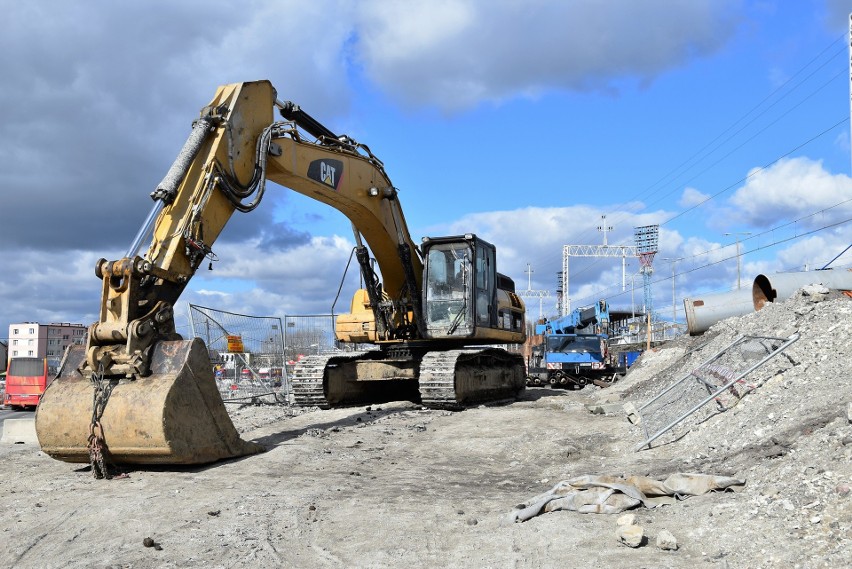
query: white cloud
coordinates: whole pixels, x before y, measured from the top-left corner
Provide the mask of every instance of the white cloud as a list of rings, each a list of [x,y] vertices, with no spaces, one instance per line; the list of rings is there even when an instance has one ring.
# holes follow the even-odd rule
[[[434,105],[449,110],[471,107],[483,101],[498,102],[519,96],[534,96],[546,90],[611,91],[627,76],[646,83],[662,72],[694,58],[713,54],[732,36],[737,22],[738,1],[716,0],[623,2],[614,0],[578,0],[571,2],[551,2],[544,0],[513,2],[443,0],[427,4],[379,1],[360,3],[357,45],[359,59],[371,80],[409,105]]]
[[[434,227],[430,234],[453,234],[474,233],[496,245],[498,270],[514,279],[518,290],[548,290],[551,294],[551,306],[555,307],[557,276],[562,270],[564,245],[599,245],[603,243],[603,235],[598,229],[602,222],[601,216],[606,214],[606,225],[615,228],[608,235],[608,245],[634,245],[633,227],[658,223],[669,214],[663,211],[636,213],[636,203],[606,207],[581,205],[555,208],[528,207],[515,210],[484,212],[465,216],[440,227]],[[568,289],[573,302],[588,304],[604,296],[622,292],[622,262],[620,257],[598,258],[572,257],[569,261]],[[663,229],[661,234],[666,236],[663,256],[681,257],[680,248],[683,238],[675,231]],[[638,259],[627,257],[626,262],[626,283],[629,291],[630,276],[639,269]],[[629,292],[618,299],[621,304],[629,304]],[[537,302],[530,301],[531,311],[537,315]],[[533,271],[531,279],[527,272],[528,263]],[[637,278],[635,286],[641,286],[641,278]]]
[[[738,189],[728,202],[735,209],[733,220],[756,227],[768,228],[783,221],[791,221],[816,212],[824,212],[800,222],[800,227],[812,228],[826,225],[852,216],[852,180],[846,174],[832,174],[823,167],[822,161],[801,157],[790,159],[784,159],[764,170],[755,168],[749,172],[749,176],[744,186]]]
[[[852,8],[849,4],[848,0],[825,0],[825,11],[824,18],[826,27],[831,31],[847,29],[849,25],[849,15]]]
[[[41,251],[29,249],[18,249],[15,254],[3,253],[5,279],[0,280],[0,304],[2,308],[0,338],[5,338],[10,322],[36,321],[45,323],[54,322],[69,322],[88,325],[97,319],[100,295],[100,282],[95,275],[94,268],[98,257],[94,253],[74,250],[64,251]]]
[[[220,262],[214,264],[214,272],[200,271],[185,294],[190,298],[211,298],[214,290],[226,289],[225,293],[215,297],[217,308],[239,311],[250,314],[277,315],[315,313],[326,313],[330,311],[354,243],[338,236],[324,237],[314,236],[308,243],[281,250],[268,250],[258,246],[258,240],[250,240],[245,243],[226,243],[216,249]],[[357,286],[359,275],[358,265],[354,260],[350,265],[343,294],[336,307],[337,311],[348,310],[351,294]]]
[[[691,187],[684,188],[684,190],[678,203],[679,206],[683,208],[689,208],[704,203],[710,196],[708,194],[703,193],[696,189]]]
[[[840,230],[830,232],[824,232],[796,241],[779,252],[775,261],[772,265],[773,272],[797,270],[813,270],[822,268],[845,249],[852,241],[852,231],[848,230],[844,231]],[[847,265],[852,261],[852,254],[848,252],[832,264],[832,268]]]
[[[211,298],[211,300],[220,301],[230,296],[228,293],[221,291],[213,290],[209,290],[202,288],[194,291],[196,295],[200,297]]]
[[[736,0],[649,1],[495,2],[484,0],[431,2],[315,0],[256,0],[239,9],[224,0],[113,2],[103,0],[84,3],[52,2],[7,2],[0,23],[0,73],[5,77],[0,102],[9,112],[0,126],[0,187],[4,188],[3,217],[0,230],[5,276],[0,282],[1,321],[22,320],[90,322],[97,318],[100,284],[92,273],[97,257],[119,258],[151,204],[147,195],[174,159],[198,111],[222,83],[273,78],[280,96],[309,106],[309,112],[330,121],[347,116],[355,81],[405,104],[454,110],[521,97],[533,97],[547,90],[612,91],[627,81],[649,82],[663,72],[716,52],[734,33],[738,8]],[[312,236],[273,227],[273,214],[260,212],[233,220],[214,248],[221,259],[212,275],[200,274],[190,284],[184,300],[211,303],[252,314],[327,312],[348,258],[351,242],[336,236]],[[596,227],[603,213],[616,228],[608,242],[632,244],[632,226],[660,222],[660,211],[636,215],[636,204],[621,204],[613,211],[588,206],[482,213],[449,223],[444,234],[473,231],[497,243],[499,269],[524,284],[527,262],[535,269],[533,287],[554,289],[563,244],[601,242]],[[577,261],[572,281],[593,296],[620,271],[605,263]],[[353,264],[347,286],[353,288],[358,268]],[[349,299],[343,296],[335,310],[347,311]],[[21,236],[28,236],[29,249],[20,249]],[[264,226],[271,234],[258,237]]]
[[[848,155],[850,152],[850,134],[849,129],[844,129],[836,135],[834,139],[834,145],[844,153]]]

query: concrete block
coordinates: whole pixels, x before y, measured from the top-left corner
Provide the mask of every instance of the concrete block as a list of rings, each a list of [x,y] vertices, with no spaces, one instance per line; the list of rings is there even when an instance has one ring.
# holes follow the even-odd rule
[[[641,424],[641,416],[633,403],[628,402],[623,405],[623,410],[626,415],[628,421],[632,424],[637,425]]]
[[[20,419],[7,419],[3,421],[3,434],[0,443],[7,444],[39,444],[36,432],[34,419],[33,417]]]

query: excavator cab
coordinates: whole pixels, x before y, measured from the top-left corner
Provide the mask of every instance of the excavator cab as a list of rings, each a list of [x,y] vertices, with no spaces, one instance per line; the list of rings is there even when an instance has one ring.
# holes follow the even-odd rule
[[[423,300],[426,336],[430,339],[451,339],[468,338],[471,344],[485,339],[492,340],[517,341],[518,336],[523,334],[523,305],[515,293],[513,280],[496,272],[496,251],[495,246],[471,233],[461,236],[434,238],[426,238],[421,247],[425,261],[424,272]]]
[[[429,243],[427,247],[424,296],[427,335],[432,338],[448,336],[470,336],[474,330],[473,311],[474,273],[472,260],[476,252],[466,240],[452,240],[439,243]]]

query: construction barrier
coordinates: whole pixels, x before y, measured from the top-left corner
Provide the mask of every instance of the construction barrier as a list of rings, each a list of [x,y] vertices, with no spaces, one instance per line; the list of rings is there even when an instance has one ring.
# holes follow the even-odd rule
[[[16,419],[7,419],[3,421],[3,433],[0,439],[0,443],[7,444],[38,444],[38,440],[35,427],[35,421],[33,417],[28,418]]]

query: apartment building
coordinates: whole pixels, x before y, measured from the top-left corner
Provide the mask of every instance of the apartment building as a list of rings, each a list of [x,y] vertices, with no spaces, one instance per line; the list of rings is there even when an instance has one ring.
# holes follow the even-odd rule
[[[85,342],[87,327],[81,324],[60,323],[42,324],[35,322],[25,322],[9,325],[8,348],[8,357],[37,357],[46,358],[54,365],[58,365],[67,347],[72,344]]]

